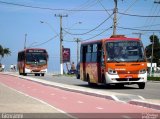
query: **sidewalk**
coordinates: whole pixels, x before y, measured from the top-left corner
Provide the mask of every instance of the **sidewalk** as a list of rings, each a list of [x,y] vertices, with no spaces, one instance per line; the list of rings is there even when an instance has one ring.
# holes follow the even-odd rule
[[[10,115],[11,116],[17,116],[25,118],[31,118],[29,117],[36,118],[70,118],[70,117],[60,110],[55,108],[52,106],[44,102],[34,98],[30,96],[17,91],[2,84],[0,84],[0,114],[1,112],[0,118],[2,118]]]

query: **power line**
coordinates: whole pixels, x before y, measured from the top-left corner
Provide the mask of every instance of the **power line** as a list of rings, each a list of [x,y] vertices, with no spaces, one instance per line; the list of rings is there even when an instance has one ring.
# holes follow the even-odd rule
[[[36,45],[31,46],[33,47],[40,46],[45,44],[57,37],[60,35],[58,33],[57,35],[53,37],[48,40]]]
[[[99,25],[92,29],[86,32],[77,34],[75,33],[71,33],[69,32],[64,29],[63,30],[67,33],[71,35],[84,35],[89,33],[95,30],[105,23],[113,14],[113,12],[109,17],[99,24]]]
[[[0,1],[0,4],[4,4],[16,6],[29,8],[38,9],[44,10],[57,11],[65,11],[72,12],[75,11],[73,12],[79,11],[84,12],[88,11],[86,12],[103,12],[106,10],[99,10],[93,9],[93,10],[79,9],[72,9],[74,10],[70,9],[55,9],[46,7],[42,7],[29,5],[22,4],[9,2]]]
[[[98,0],[99,3],[102,7],[107,13],[109,16],[110,14],[108,11],[104,6],[100,0]]]
[[[85,41],[90,40],[102,34],[112,28],[112,26],[106,29],[100,33],[94,36],[84,40],[80,40],[82,41]]]
[[[148,30],[142,29],[130,28],[122,27],[118,26],[116,27],[123,29],[132,30],[145,31],[150,31],[157,32],[155,31],[160,32],[160,30]]]
[[[130,14],[118,12],[120,14],[129,16],[142,17],[160,17],[160,16],[153,16],[141,15]]]

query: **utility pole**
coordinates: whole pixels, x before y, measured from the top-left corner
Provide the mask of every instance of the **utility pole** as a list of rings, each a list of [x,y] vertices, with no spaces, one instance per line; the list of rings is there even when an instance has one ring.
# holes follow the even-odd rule
[[[79,45],[80,39],[78,38],[76,39],[77,45],[77,65],[79,61]]]
[[[68,15],[64,15],[58,14],[60,15],[55,14],[55,17],[59,17],[60,19],[60,74],[63,75],[63,54],[62,53],[63,49],[62,45],[63,37],[63,33],[62,28],[63,30],[62,25],[62,18],[64,17],[68,17]]]
[[[152,48],[151,61],[150,76],[152,76],[152,72],[153,68],[152,67],[153,59],[154,47],[154,33],[153,31],[153,35]]]
[[[25,38],[24,45],[24,49],[26,49],[26,46],[27,34],[25,34]]]
[[[118,10],[117,5],[117,0],[114,0],[115,6],[113,13],[114,13],[113,24],[113,35],[116,35],[117,25],[117,14]]]
[[[138,35],[139,35],[139,39],[141,40],[141,35],[142,37],[143,33],[138,32],[136,33],[132,33]]]

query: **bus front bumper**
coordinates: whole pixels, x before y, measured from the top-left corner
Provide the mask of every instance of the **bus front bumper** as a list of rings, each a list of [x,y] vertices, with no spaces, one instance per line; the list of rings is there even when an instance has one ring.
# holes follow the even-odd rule
[[[118,83],[131,84],[142,83],[143,81],[143,83],[147,82],[147,72],[143,74],[138,74],[138,77],[119,77],[119,75],[117,74],[113,74],[115,75],[109,74],[107,71],[105,74],[105,79],[107,84],[114,84]],[[132,75],[131,73],[130,75]]]
[[[25,73],[30,74],[43,73],[47,73],[47,69],[39,70],[33,70],[25,68]]]

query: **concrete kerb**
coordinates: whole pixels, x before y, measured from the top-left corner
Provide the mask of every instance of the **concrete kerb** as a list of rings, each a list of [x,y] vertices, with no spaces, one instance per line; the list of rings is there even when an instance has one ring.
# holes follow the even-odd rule
[[[127,103],[140,106],[154,109],[159,110],[160,110],[160,104],[153,103],[140,100],[134,100],[130,101]]]
[[[141,106],[154,109],[160,110],[160,105],[158,104],[145,101],[145,99],[143,97],[139,96],[138,96],[140,100],[131,100],[127,102],[120,100],[116,95],[124,97],[123,96],[129,97],[131,95],[125,94],[116,93],[112,94],[111,93],[109,94],[104,94],[100,91],[93,91],[93,88],[92,90],[88,89],[87,90],[83,88],[79,87],[78,89],[76,86],[66,85],[68,84],[62,84],[54,82],[52,82],[44,80],[40,80],[35,78],[22,76],[14,74],[5,73],[6,75],[10,75],[21,78],[21,79],[25,79],[35,82],[41,83],[41,84],[50,86],[61,89],[67,91],[75,92],[78,93],[82,93],[82,94],[94,96],[103,98],[116,101],[120,102],[127,103],[139,106]]]

